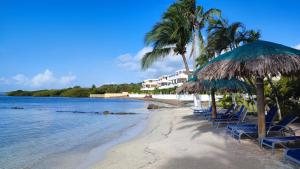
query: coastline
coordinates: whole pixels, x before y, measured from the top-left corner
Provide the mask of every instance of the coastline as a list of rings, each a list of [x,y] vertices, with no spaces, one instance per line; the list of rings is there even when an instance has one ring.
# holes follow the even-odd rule
[[[275,156],[271,156],[271,152],[262,149],[251,141],[243,140],[243,144],[240,144],[225,133],[223,128],[216,129],[211,127],[211,124],[193,116],[190,108],[185,107],[183,108],[174,107],[160,109],[151,113],[148,125],[145,130],[141,134],[130,140],[117,145],[107,151],[104,158],[89,167],[95,169],[113,169],[117,168],[122,169],[151,169],[155,168],[160,169],[195,169],[201,167],[211,169],[221,169],[225,168],[236,169],[270,168],[278,169],[283,168],[292,169],[293,167],[282,162],[282,152],[277,152]]]
[[[133,97],[118,97],[121,98],[135,100],[141,100],[151,102],[157,103],[161,103],[174,106],[181,107],[188,105],[190,103],[192,103],[192,101],[184,101],[169,99],[163,99],[149,98]]]

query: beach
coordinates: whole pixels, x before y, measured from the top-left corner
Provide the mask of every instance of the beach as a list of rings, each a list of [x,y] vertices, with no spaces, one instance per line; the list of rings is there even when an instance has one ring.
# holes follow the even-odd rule
[[[240,143],[225,133],[224,127],[217,129],[212,127],[211,124],[192,115],[192,109],[185,107],[173,107],[160,109],[151,113],[148,125],[142,134],[136,138],[128,142],[120,144],[109,150],[103,159],[90,168],[97,169],[200,169],[257,169],[280,169],[285,168],[290,169],[294,168],[293,165],[284,162],[282,158],[282,150],[278,150],[275,155],[272,155],[270,150],[261,149],[257,143],[248,139],[244,140]]]

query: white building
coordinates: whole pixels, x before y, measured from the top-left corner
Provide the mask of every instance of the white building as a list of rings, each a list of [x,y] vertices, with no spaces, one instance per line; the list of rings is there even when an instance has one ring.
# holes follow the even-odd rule
[[[156,79],[147,79],[143,81],[141,90],[144,91],[148,91],[155,90],[158,86],[158,81],[160,80]]]
[[[167,89],[181,86],[182,84],[188,80],[188,75],[185,70],[186,69],[176,70],[175,74],[169,75],[164,75],[160,77],[157,79],[148,79],[143,81],[141,90],[146,91],[151,91],[157,89]],[[192,72],[192,70],[189,71]]]

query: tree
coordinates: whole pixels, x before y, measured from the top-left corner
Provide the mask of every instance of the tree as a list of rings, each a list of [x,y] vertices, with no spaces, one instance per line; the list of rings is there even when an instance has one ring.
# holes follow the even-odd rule
[[[233,50],[243,44],[249,43],[259,39],[261,35],[259,31],[251,30],[246,30],[246,28],[243,23],[239,22],[235,22],[230,24],[227,20],[223,19],[220,19],[216,20],[211,20],[208,29],[208,45],[213,51],[214,49],[217,55],[218,55],[223,51]]]
[[[242,44],[251,42],[256,40],[259,39],[260,35],[259,31],[250,30],[246,30],[245,26],[240,22],[235,22],[231,24],[227,23],[229,22],[225,20],[221,18],[216,20],[215,19],[211,19],[207,30],[208,32],[208,38],[206,43],[204,47],[201,51],[200,57],[198,58],[197,59],[197,66],[202,66],[206,63],[213,58],[218,56],[219,55],[224,51],[232,50],[236,48]],[[216,113],[215,92],[214,90],[211,90],[212,108],[212,118],[215,118],[217,114]]]
[[[149,67],[152,63],[173,53],[181,55],[186,71],[189,72],[189,68],[186,57],[186,45],[192,41],[192,48],[190,56],[194,55],[194,61],[196,56],[194,53],[199,46],[201,50],[204,48],[204,39],[201,31],[209,21],[215,17],[213,16],[220,16],[220,10],[216,9],[210,9],[205,12],[203,6],[196,6],[195,0],[179,0],[168,8],[168,9],[164,14],[161,21],[154,26],[150,32],[148,32],[145,39],[146,45],[153,45],[153,51],[146,53],[142,59],[142,68],[145,69]]]
[[[203,6],[197,6],[197,7],[194,12],[191,12],[191,17],[193,28],[193,32],[192,46],[191,55],[193,55],[194,65],[194,70],[197,65],[195,60],[198,56],[199,58],[197,51],[198,51],[197,48],[199,48],[201,53],[205,53],[205,43],[202,31],[205,27],[208,22],[209,24],[209,21],[214,19],[217,15],[218,18],[221,17],[221,11],[218,9],[213,8],[206,11],[204,10]]]
[[[161,20],[153,27],[151,31],[146,34],[145,41],[146,45],[152,45],[154,49],[150,52],[146,53],[143,57],[141,61],[142,69],[146,69],[147,68],[156,61],[167,56],[171,54],[177,54],[181,55],[187,73],[189,73],[189,68],[186,57],[186,46],[191,40],[192,30],[192,26],[189,19],[189,16],[186,15],[187,11],[186,6],[180,1],[170,6],[163,16]]]

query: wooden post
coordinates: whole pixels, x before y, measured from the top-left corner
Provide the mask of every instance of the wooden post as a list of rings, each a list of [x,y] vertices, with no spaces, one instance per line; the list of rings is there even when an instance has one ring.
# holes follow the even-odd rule
[[[216,118],[217,116],[216,105],[215,96],[215,92],[213,88],[211,91],[212,108],[212,119]]]
[[[266,136],[265,119],[264,95],[264,83],[263,78],[256,77],[256,84],[257,92],[256,97],[257,95],[257,106],[258,124],[258,133],[259,141]]]

